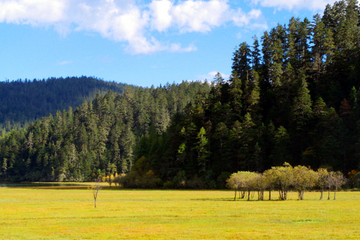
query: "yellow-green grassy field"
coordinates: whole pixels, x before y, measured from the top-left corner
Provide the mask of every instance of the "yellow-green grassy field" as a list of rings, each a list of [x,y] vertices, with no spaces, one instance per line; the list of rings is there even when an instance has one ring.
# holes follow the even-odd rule
[[[99,191],[97,208],[95,209],[91,191],[84,188],[67,187],[11,188],[0,187],[0,239],[7,239],[360,239],[360,192],[338,192],[336,201],[318,200],[319,193],[305,193],[305,200],[298,202],[296,193],[290,193],[288,201],[233,201],[233,191],[227,191],[122,190],[104,189]],[[277,197],[275,191],[272,196]]]

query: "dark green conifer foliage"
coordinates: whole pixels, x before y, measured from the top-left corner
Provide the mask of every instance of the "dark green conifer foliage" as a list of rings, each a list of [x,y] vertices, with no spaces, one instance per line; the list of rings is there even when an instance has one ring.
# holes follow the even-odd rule
[[[233,64],[232,68],[233,72],[236,72],[237,76],[243,81],[246,79],[248,79],[250,67],[250,63],[251,53],[250,47],[244,42],[239,45],[239,47],[235,50],[234,55],[232,61],[233,59]]]
[[[291,155],[289,151],[290,139],[288,132],[283,126],[280,126],[277,130],[274,136],[274,148],[271,155],[272,162],[272,166],[275,166],[282,165],[278,163],[290,162],[292,159]]]
[[[160,134],[165,131],[170,122],[170,115],[184,110],[180,107],[185,105],[195,98],[196,93],[202,88],[206,94],[209,90],[209,84],[183,82],[178,85],[167,85],[166,88],[146,89],[128,86],[123,96],[110,91],[103,95],[98,93],[92,102],[85,102],[74,111],[70,106],[67,111],[57,111],[54,118],[50,115],[34,122],[25,130],[14,131],[7,134],[1,140],[0,154],[2,170],[0,178],[10,180],[43,181],[78,181],[91,180],[102,175],[128,172],[133,166],[136,141],[143,135],[147,134],[152,125]],[[158,139],[152,145],[155,150],[162,140]],[[139,109],[146,109],[147,111],[141,114]],[[108,171],[109,163],[113,167]],[[172,109],[176,104],[177,110]]]

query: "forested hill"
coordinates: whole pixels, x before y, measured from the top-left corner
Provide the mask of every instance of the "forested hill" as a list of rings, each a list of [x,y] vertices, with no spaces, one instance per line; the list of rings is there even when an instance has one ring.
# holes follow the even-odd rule
[[[346,172],[360,169],[360,21],[359,6],[355,0],[345,0],[327,6],[322,15],[316,15],[312,20],[291,18],[287,25],[278,25],[253,42],[252,46],[245,42],[240,44],[233,55],[232,74],[229,80],[225,80],[218,74],[215,85],[192,83],[173,84],[158,88],[138,88],[128,87],[122,96],[109,91],[105,96],[97,95],[93,102],[86,102],[74,110],[70,109],[44,118],[21,131],[12,131],[0,140],[0,178],[12,180],[41,180],[48,181],[77,180],[89,180],[116,173],[128,173],[121,181],[126,187],[186,187],[207,188],[224,187],[225,181],[234,171],[253,171],[260,172],[287,162],[294,166],[303,165],[316,169],[320,167]]]
[[[126,85],[120,83],[108,82],[91,77],[80,77],[54,78],[39,80],[21,80],[0,82],[0,127],[3,132],[25,126],[36,119],[47,116],[51,113],[54,114],[57,110],[61,111],[70,107],[75,108],[83,103],[84,100],[92,101],[98,92],[105,93],[111,90],[118,93],[122,93]]]
[[[167,132],[161,135],[146,136],[139,141],[139,151],[132,172],[124,179],[128,186],[149,186],[150,175],[155,179],[161,179],[164,186],[183,187],[222,187],[230,173],[241,171],[252,171],[261,172],[274,166],[279,166],[287,162],[293,165],[305,165],[315,169],[323,167],[348,173],[351,169],[360,169],[360,21],[359,6],[355,0],[335,2],[333,6],[328,5],[322,15],[316,15],[312,20],[291,18],[287,25],[278,25],[262,35],[260,39],[254,38],[253,44],[241,43],[233,54],[232,75],[228,82],[218,76],[217,83],[211,90],[208,98],[199,98],[182,114],[173,119]],[[163,143],[154,148],[147,147],[154,142]]]
[[[97,94],[93,101],[86,101],[74,110],[70,108],[66,111],[58,111],[31,124],[26,129],[16,130],[7,133],[0,141],[0,180],[29,181],[89,181],[101,175],[104,176],[111,173],[126,173],[132,168],[137,140],[142,136],[150,134],[160,134],[166,130],[174,114],[183,112],[186,105],[198,97],[207,96],[211,86],[207,83],[191,82],[184,82],[180,84],[170,84],[157,88],[144,88],[127,86],[122,95],[110,91],[104,95]],[[158,143],[153,143],[151,147],[156,148]]]

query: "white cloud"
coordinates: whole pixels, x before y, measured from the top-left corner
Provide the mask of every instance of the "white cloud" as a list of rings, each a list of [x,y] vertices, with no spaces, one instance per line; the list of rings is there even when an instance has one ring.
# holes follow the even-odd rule
[[[160,32],[165,30],[169,28],[171,25],[172,20],[172,16],[170,13],[173,4],[171,1],[167,0],[157,0],[159,1],[154,1],[150,3],[149,8],[151,12],[152,17],[151,24],[152,29],[154,29]]]
[[[177,26],[182,33],[187,32],[206,32],[210,31],[214,27],[218,27],[225,21],[226,17],[226,13],[229,8],[227,1],[217,0],[203,1],[199,1],[187,0],[189,1],[180,2],[180,4],[173,6],[172,14],[173,14],[174,21]]]
[[[195,51],[198,49],[193,45],[192,44],[185,48],[182,48],[180,44],[174,44],[174,43],[169,46],[169,51],[172,52],[190,52]]]
[[[140,5],[138,0],[0,0],[0,22],[20,24],[43,25],[53,26],[61,35],[65,36],[72,31],[85,31],[98,33],[104,38],[127,43],[126,51],[133,54],[145,54],[159,51],[178,52],[189,52],[198,50],[192,45],[182,47],[179,43],[172,43],[166,44],[153,37],[154,32],[161,33],[171,31],[180,34],[191,32],[199,32],[204,33],[229,22],[241,27],[262,26],[263,22],[261,10],[255,10],[245,13],[238,9],[232,9],[226,0],[185,0],[181,1],[169,0],[153,0],[148,4]]]
[[[59,65],[66,65],[71,64],[74,62],[71,60],[64,60],[66,61],[62,61],[57,64]]]
[[[0,1],[0,22],[14,23],[19,24],[30,24],[34,25],[43,24],[51,24],[62,20],[66,1],[56,0],[14,0],[10,1]]]
[[[248,25],[252,20],[257,19],[262,15],[261,11],[259,10],[254,10],[256,9],[252,10],[248,13],[244,13],[240,10],[233,14],[232,19],[235,24],[239,26],[241,26]]]
[[[210,80],[210,81],[214,80],[215,76],[218,72],[216,71],[212,71],[206,74],[200,75],[197,76],[199,80]],[[226,80],[230,78],[230,75],[222,73],[220,73],[223,79]]]
[[[226,13],[229,8],[227,1],[221,0],[199,1],[191,0],[181,1],[177,4],[169,0],[154,0],[149,6],[152,18],[151,19],[151,27],[161,32],[173,26],[177,28],[181,33],[190,32],[208,32],[214,27],[220,26],[225,21]]]
[[[251,0],[253,3],[258,4],[260,3],[261,6],[266,7],[274,7],[278,9],[285,9],[289,10],[298,9],[306,9],[314,11],[322,10],[328,4],[332,4],[337,0]]]

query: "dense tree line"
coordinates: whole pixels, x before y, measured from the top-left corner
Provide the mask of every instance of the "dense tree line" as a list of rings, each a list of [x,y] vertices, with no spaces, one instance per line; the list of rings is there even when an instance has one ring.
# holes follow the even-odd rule
[[[32,122],[36,120],[49,115],[50,113],[55,114],[57,110],[61,111],[70,107],[75,108],[81,105],[84,100],[90,101],[94,99],[97,92],[104,94],[110,90],[118,93],[122,93],[126,85],[119,83],[105,81],[91,77],[81,77],[53,78],[38,80],[37,79],[31,80],[26,79],[22,80],[0,82],[0,129],[2,133],[22,127],[27,127]]]
[[[135,154],[136,163],[125,181],[129,186],[146,186],[144,178],[148,178],[150,170],[159,186],[174,187],[224,187],[225,181],[233,171],[241,171],[262,172],[266,169],[288,162],[292,165],[310,166],[315,169],[322,167],[344,172],[359,168],[360,161],[360,106],[360,37],[359,6],[355,0],[338,1],[326,7],[322,16],[316,14],[312,21],[292,18],[287,25],[277,25],[259,39],[255,37],[251,47],[245,42],[238,46],[233,55],[232,75],[229,80],[225,80],[218,74],[211,89],[209,96],[199,94],[193,103],[188,105],[183,113],[174,116],[167,131],[162,134],[154,132],[140,139]]]
[[[133,164],[135,144],[139,137],[164,132],[169,124],[171,116],[178,112],[182,112],[185,106],[194,99],[198,92],[208,93],[210,88],[209,84],[196,82],[184,82],[180,84],[170,84],[157,88],[144,88],[127,86],[121,95],[110,91],[104,95],[98,93],[92,101],[86,101],[74,110],[70,107],[65,111],[59,111],[30,124],[28,128],[19,130],[12,130],[0,139],[0,179],[4,180],[25,181],[89,181],[99,177],[117,173],[125,173],[129,171]],[[154,143],[151,147],[158,147]]]

